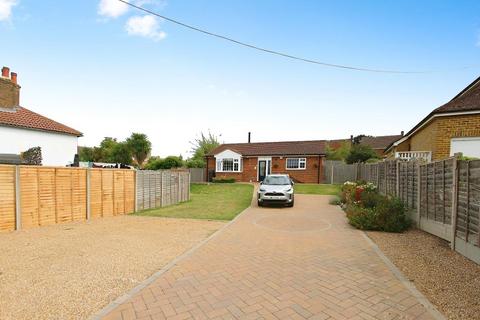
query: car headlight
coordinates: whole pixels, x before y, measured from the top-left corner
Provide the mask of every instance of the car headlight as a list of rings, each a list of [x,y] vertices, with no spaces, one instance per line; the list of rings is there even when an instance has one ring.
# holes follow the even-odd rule
[[[266,191],[266,189],[261,188],[258,190],[262,192]]]
[[[293,190],[294,189],[290,188],[285,191],[287,192],[292,192]]]

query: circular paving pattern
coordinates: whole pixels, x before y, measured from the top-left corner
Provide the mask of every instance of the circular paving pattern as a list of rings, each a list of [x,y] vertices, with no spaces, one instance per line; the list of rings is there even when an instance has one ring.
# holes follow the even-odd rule
[[[254,221],[254,225],[272,230],[284,231],[289,232],[298,232],[317,231],[326,230],[330,228],[331,224],[321,219],[315,218],[306,217],[298,216],[286,216],[283,215],[279,216],[268,216],[262,217]]]

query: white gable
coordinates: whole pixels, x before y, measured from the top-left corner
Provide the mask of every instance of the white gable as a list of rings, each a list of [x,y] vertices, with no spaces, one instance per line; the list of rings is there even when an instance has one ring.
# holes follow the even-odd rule
[[[225,150],[215,155],[214,157],[218,159],[225,159],[223,158],[230,159],[239,159],[243,156],[240,154],[235,152],[228,149]]]

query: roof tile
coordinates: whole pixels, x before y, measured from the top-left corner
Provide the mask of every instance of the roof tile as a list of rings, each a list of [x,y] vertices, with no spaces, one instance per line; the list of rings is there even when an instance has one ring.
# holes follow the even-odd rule
[[[55,121],[34,112],[22,107],[18,107],[12,111],[0,110],[0,125],[8,126],[38,130],[49,131],[72,135],[77,136],[82,136],[82,133],[74,129]]]

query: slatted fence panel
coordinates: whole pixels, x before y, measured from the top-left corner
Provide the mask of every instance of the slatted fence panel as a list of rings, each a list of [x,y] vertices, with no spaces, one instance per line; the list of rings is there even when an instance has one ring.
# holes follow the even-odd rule
[[[11,231],[15,229],[15,176],[16,174],[14,166],[0,166],[0,231]]]
[[[150,209],[172,205],[180,202],[189,200],[190,176],[190,171],[164,170],[153,171],[147,170],[143,170],[141,171],[137,171],[137,190],[136,194],[137,210],[143,210]]]

